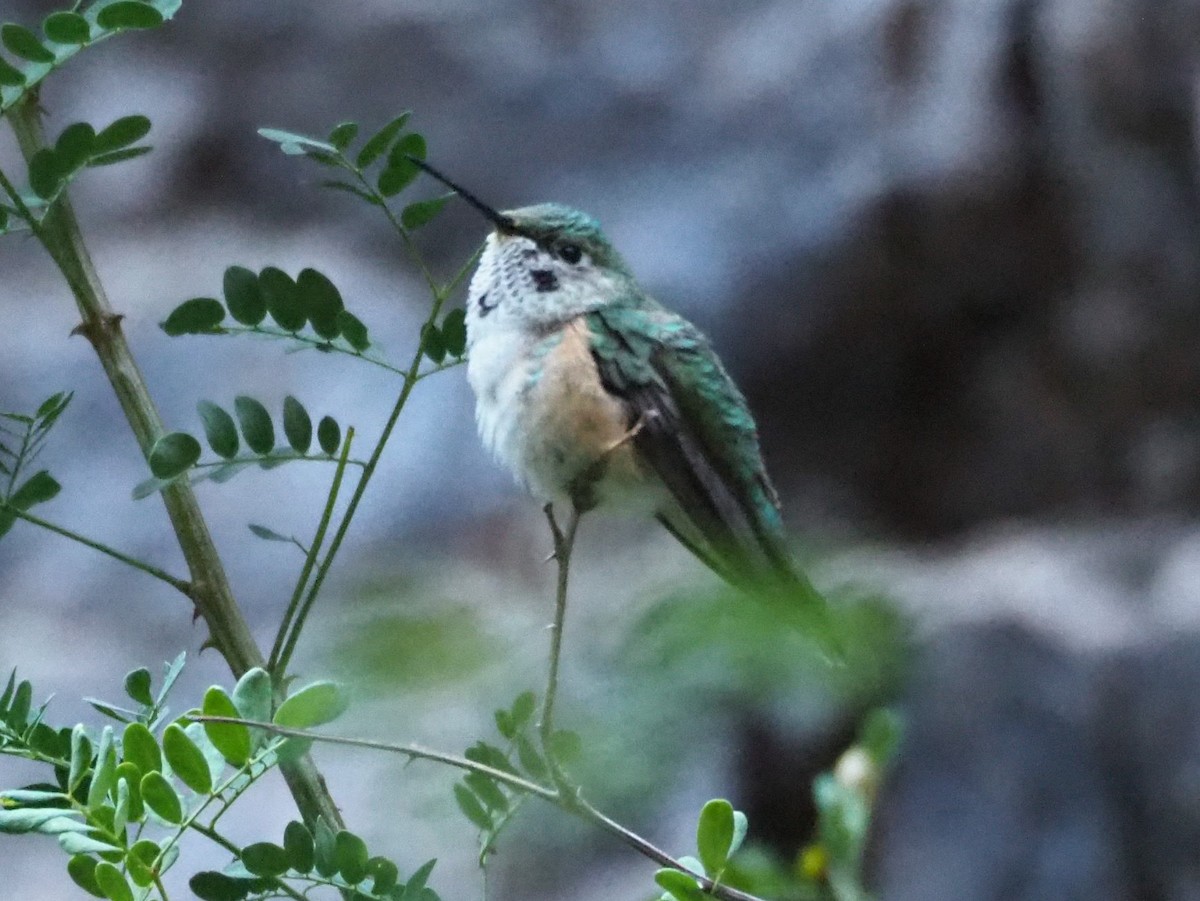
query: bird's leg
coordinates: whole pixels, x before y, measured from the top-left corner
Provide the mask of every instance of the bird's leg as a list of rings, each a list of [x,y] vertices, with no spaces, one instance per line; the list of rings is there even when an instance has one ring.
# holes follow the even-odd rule
[[[625,433],[622,437],[616,440],[612,445],[605,449],[600,459],[604,460],[610,455],[636,438],[646,425],[647,419],[647,413],[642,413],[629,429]]]
[[[570,516],[564,529],[559,526],[551,504],[547,504],[545,510],[554,542],[554,558],[557,563],[557,570],[555,617],[552,626],[548,673],[538,730],[542,750],[546,758],[551,779],[564,801],[568,802],[577,795],[577,788],[565,775],[554,753],[552,740],[554,733],[553,715],[557,691],[563,629],[566,613],[569,572],[572,551],[582,511],[572,504]]]
[[[647,418],[643,413],[626,432],[607,447],[586,467],[573,478],[567,486],[567,490],[577,510],[584,512],[596,506],[597,500],[595,493],[595,487],[603,478],[611,457],[614,453],[634,439],[646,425]]]

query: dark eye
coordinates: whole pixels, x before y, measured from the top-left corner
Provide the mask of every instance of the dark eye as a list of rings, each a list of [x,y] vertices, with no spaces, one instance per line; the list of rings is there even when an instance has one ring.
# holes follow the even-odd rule
[[[581,260],[583,253],[582,249],[576,244],[572,243],[560,243],[557,248],[557,253],[560,258],[569,264],[576,264]]]

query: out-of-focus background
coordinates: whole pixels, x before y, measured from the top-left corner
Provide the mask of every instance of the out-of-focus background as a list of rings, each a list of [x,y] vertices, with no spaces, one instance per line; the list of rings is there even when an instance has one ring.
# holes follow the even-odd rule
[[[287,393],[375,438],[398,384],[370,367],[248,340],[165,337],[156,324],[184,298],[217,293],[227,264],[325,271],[394,360],[409,355],[427,298],[381,219],[360,203],[317,187],[324,173],[255,136],[260,125],[320,134],[344,118],[373,126],[410,107],[438,165],[499,207],[556,199],[594,213],[648,290],[707,330],[750,399],[799,550],[817,582],[856,613],[854,672],[831,678],[805,646],[747,607],[709,601],[714,577],[649,525],[595,517],[582,530],[560,720],[585,736],[584,784],[620,818],[682,854],[701,802],[723,794],[750,814],[751,830],[784,862],[807,839],[810,776],[831,762],[864,707],[893,700],[908,718],[907,740],[882,794],[869,865],[880,896],[899,899],[1192,898],[1200,891],[1200,708],[1200,526],[1200,4],[1192,0],[937,0],[689,2],[256,2],[191,1],[164,31],[107,42],[51,78],[42,96],[51,129],[138,112],[153,118],[153,155],[83,176],[71,191],[101,275],[170,426],[198,431],[195,402],[252,394],[276,409]],[[540,682],[552,579],[541,515],[479,448],[461,368],[419,386],[297,660],[304,677],[338,676],[357,696],[342,731],[460,749],[488,732],[491,710]],[[0,543],[0,664],[31,679],[59,722],[94,716],[82,696],[117,697],[124,670],[193,652],[179,697],[229,678],[179,599],[153,581],[54,536],[19,526]],[[145,470],[59,280],[34,242],[0,240],[0,409],[28,410],[59,389],[77,393],[42,461],[65,487],[43,515],[180,571],[158,500],[129,500]],[[372,843],[410,867],[438,855],[434,883],[447,899],[479,896],[473,836],[452,806],[452,773],[325,749],[317,756],[347,817]],[[299,555],[251,536],[246,523],[310,535],[331,470],[313,464],[245,474],[200,493],[242,601],[265,643],[290,590]],[[608,841],[531,804],[488,873],[493,898],[648,898],[649,865]],[[3,837],[0,870],[9,897],[74,898],[59,851],[43,838]],[[479,244],[484,227],[467,207],[453,204],[418,240],[447,274]],[[292,816],[285,792],[265,788],[246,839]],[[55,4],[7,0],[0,18],[34,24]],[[180,871],[224,864],[220,853],[196,848]],[[0,128],[0,165],[22,175],[10,135]],[[25,771],[4,761],[0,784],[19,784]]]

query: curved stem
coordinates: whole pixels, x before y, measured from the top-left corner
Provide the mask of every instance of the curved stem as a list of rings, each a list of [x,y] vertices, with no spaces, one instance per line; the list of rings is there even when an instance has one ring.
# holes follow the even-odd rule
[[[232,717],[194,715],[187,718],[193,721],[237,724],[262,729],[272,734],[355,748],[399,754],[412,760],[418,759],[440,763],[462,770],[481,774],[499,783],[549,802],[612,834],[641,854],[662,866],[680,870],[695,878],[704,890],[722,901],[764,901],[758,897],[712,881],[703,875],[692,871],[678,860],[649,841],[601,812],[577,794],[563,795],[558,790],[544,786],[512,773],[494,768],[458,755],[438,751],[415,744],[395,744],[380,741],[333,736],[261,722]]]
[[[0,509],[20,519],[98,551],[164,582],[190,598],[193,590],[191,583],[173,576],[158,567],[127,555],[107,545],[50,522],[11,505],[0,502]]]

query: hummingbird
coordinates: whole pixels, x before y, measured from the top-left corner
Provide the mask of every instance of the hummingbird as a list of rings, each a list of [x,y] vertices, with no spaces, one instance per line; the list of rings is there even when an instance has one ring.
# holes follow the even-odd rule
[[[468,379],[476,398],[476,421],[482,441],[533,495],[548,504],[569,504],[578,515],[600,506],[650,514],[699,559],[730,584],[752,592],[785,590],[823,605],[819,594],[796,568],[787,549],[779,499],[763,463],[756,426],[745,399],[701,330],[649,296],[591,215],[558,203],[545,203],[498,212],[418,157],[409,159],[472,206],[491,223],[467,298]]]

